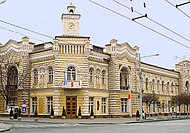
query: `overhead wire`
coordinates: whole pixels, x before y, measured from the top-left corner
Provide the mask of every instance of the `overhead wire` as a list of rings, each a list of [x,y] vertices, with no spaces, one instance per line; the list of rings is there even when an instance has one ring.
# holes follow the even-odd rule
[[[26,35],[13,30],[7,29],[9,28],[5,28],[1,26],[0,25],[0,29],[1,29],[14,33],[22,36],[26,36],[34,40],[37,40],[41,42],[47,42],[40,39],[37,39]]]
[[[187,38],[176,32],[169,28],[158,22],[154,20],[149,17],[146,17],[147,19],[158,25],[167,30],[180,37],[184,39],[190,43],[190,39]],[[127,6],[123,4],[122,3],[117,1],[118,0],[113,0],[114,2],[130,10],[130,7]],[[143,14],[133,9],[134,12],[140,15],[144,15]]]
[[[180,12],[190,19],[190,16],[186,13],[180,9],[178,8],[177,8]],[[176,8],[176,5],[175,5],[169,1],[168,0],[164,0],[171,5]]]
[[[13,24],[11,23],[6,21],[0,20],[0,22],[10,25],[17,28],[31,32],[45,37],[52,39],[53,38],[54,40],[54,38],[48,35],[43,34],[29,29],[27,28],[21,27],[23,26],[19,26],[15,24]]]
[[[53,37],[39,32],[37,32],[33,30],[31,30],[27,28],[14,24],[3,20],[0,20],[0,22],[14,27],[27,31],[35,34],[40,35],[47,38],[52,39],[56,39]],[[57,39],[56,40],[70,44],[69,42],[63,40]],[[3,28],[4,27],[0,28],[3,29]],[[6,29],[5,27],[4,30]],[[12,32],[11,29],[10,31]],[[44,40],[43,42],[45,42]],[[14,32],[14,31],[13,30],[13,32]],[[16,33],[16,32],[15,31],[15,33]],[[20,35],[21,35],[21,34],[20,33]]]
[[[128,17],[114,10],[107,7],[105,7],[105,6],[93,1],[94,0],[89,0],[90,2],[98,6],[103,8],[116,14],[124,18],[133,22],[134,22],[139,25],[149,30],[162,36],[180,45],[189,49],[190,49],[190,47],[176,40],[171,38],[172,37],[168,37],[168,36],[153,29],[141,23],[136,21],[132,21],[133,20]]]

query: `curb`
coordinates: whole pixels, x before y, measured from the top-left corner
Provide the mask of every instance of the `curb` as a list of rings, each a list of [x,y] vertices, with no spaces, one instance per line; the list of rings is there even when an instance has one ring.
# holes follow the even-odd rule
[[[190,118],[168,118],[166,119],[152,119],[141,121],[136,121],[120,122],[78,122],[76,121],[75,123],[63,122],[59,122],[55,121],[57,122],[47,121],[41,121],[39,120],[38,122],[27,120],[20,120],[22,121],[14,120],[0,120],[0,122],[2,122],[6,124],[7,123],[15,123],[20,122],[35,123],[42,123],[57,124],[84,124],[88,125],[93,124],[127,124],[140,123],[153,122],[166,121],[181,120],[183,120],[190,119]],[[11,128],[14,126],[10,127]],[[1,129],[0,131],[1,133]]]
[[[7,127],[3,129],[0,129],[0,132],[4,132],[8,131],[12,129],[13,125],[8,127]]]
[[[166,121],[181,120],[183,120],[190,119],[190,118],[171,118],[169,119],[156,119],[141,121],[137,121],[123,122],[117,122],[119,123],[113,122],[90,122],[92,123],[88,122],[90,123],[86,122],[80,122],[77,124],[88,124],[86,125],[95,124],[126,124],[141,123],[146,123],[153,122]]]

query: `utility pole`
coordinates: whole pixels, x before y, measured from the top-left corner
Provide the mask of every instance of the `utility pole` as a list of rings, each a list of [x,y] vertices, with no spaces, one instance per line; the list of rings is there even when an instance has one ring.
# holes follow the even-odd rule
[[[142,80],[142,74],[141,63],[141,59],[144,58],[155,56],[159,56],[159,54],[150,55],[146,56],[142,56],[141,58],[140,54],[138,54],[139,62],[139,71],[140,85],[140,121],[143,121],[143,117],[142,113],[143,109],[142,96],[143,87]]]

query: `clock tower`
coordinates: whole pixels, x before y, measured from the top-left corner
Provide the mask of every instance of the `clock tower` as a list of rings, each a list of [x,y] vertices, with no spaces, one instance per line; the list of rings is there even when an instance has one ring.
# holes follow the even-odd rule
[[[68,6],[67,7],[68,13],[64,14],[62,14],[62,18],[60,19],[62,19],[63,27],[64,35],[71,36],[79,36],[80,26],[80,21],[79,23],[81,15],[79,14],[75,14],[76,5],[75,7],[72,3]]]

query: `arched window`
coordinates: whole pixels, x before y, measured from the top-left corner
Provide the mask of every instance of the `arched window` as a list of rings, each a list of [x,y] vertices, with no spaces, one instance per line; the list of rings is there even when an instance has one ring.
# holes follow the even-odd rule
[[[175,83],[175,94],[178,95],[178,83]]]
[[[90,78],[89,76],[89,82],[92,83],[93,81],[93,74],[94,76],[93,72],[94,74],[94,70],[95,69],[91,68],[89,70],[89,74]]]
[[[40,78],[40,84],[45,84],[45,76],[44,78],[45,73],[45,69],[43,67],[41,68],[40,69],[40,74],[39,72]]]
[[[147,77],[145,82],[146,86],[145,84],[146,90],[148,90],[148,79]]]
[[[53,83],[53,68],[50,66],[48,69],[48,70],[49,76],[48,74],[49,79],[48,83]]]
[[[96,72],[96,84],[100,84],[100,69],[97,69]]]
[[[174,89],[174,83],[172,81],[171,86],[171,92],[173,95]]]
[[[164,81],[162,81],[162,92],[164,92]]]
[[[18,72],[16,67],[15,66],[11,66],[8,70],[7,77],[7,84],[10,85],[17,85],[18,83]]]
[[[185,84],[186,90],[186,92],[189,93],[189,82],[187,80]]]
[[[34,69],[33,74],[34,72],[34,83],[35,85],[38,84],[38,73],[37,69]]]
[[[168,81],[166,87],[167,93],[169,93],[169,83]]]
[[[152,83],[152,91],[156,90],[155,89],[155,80],[153,78]]]
[[[157,88],[158,94],[160,91],[160,87],[159,89],[160,84],[159,86],[160,82],[158,79],[157,84]]]
[[[129,81],[129,73],[127,69],[128,68],[122,68],[120,72],[120,89],[126,89],[124,90],[128,89]]]
[[[76,80],[76,69],[73,67],[71,66],[67,68],[67,80]]]
[[[106,71],[104,69],[102,72],[102,85],[106,84],[105,79]]]

